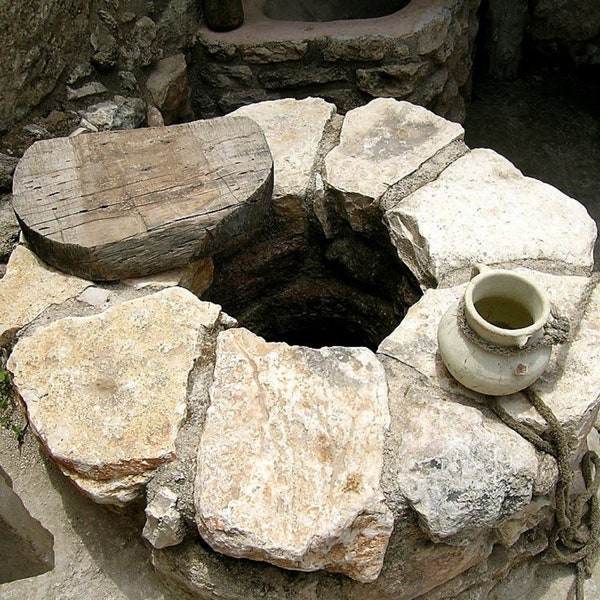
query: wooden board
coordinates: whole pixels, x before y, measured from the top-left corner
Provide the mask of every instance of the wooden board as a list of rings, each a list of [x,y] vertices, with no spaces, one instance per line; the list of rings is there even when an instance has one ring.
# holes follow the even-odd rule
[[[226,250],[249,238],[262,224],[270,204],[273,181],[272,157],[262,131],[253,120],[243,117],[224,117],[168,127],[106,132],[40,141],[29,148],[17,166],[13,182],[13,207],[28,242],[39,257],[62,271],[92,280],[113,280],[148,275],[184,265],[193,260]]]

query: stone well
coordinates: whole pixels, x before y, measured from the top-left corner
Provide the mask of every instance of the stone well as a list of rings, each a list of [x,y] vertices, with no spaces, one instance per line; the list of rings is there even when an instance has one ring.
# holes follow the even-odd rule
[[[367,3],[258,0],[243,0],[245,19],[242,26],[230,32],[215,32],[201,26],[188,66],[195,115],[206,117],[225,114],[247,103],[289,97],[300,98],[318,96],[336,104],[341,113],[363,104],[375,97],[393,97],[422,105],[449,119],[460,122],[465,118],[465,101],[470,95],[472,57],[477,27],[478,0],[413,0],[409,2],[380,1]]]
[[[95,282],[52,269],[23,244],[14,252],[0,286],[0,337],[10,353],[8,366],[34,432],[49,455],[80,490],[98,502],[122,506],[141,497],[146,499],[145,537],[153,546],[153,565],[169,579],[201,598],[349,600],[440,600],[500,597],[505,574],[513,570],[535,572],[547,548],[555,512],[556,462],[498,419],[490,408],[490,399],[461,387],[446,371],[437,352],[436,329],[443,312],[460,298],[474,262],[526,272],[547,290],[552,302],[571,321],[571,339],[554,349],[550,365],[534,387],[565,429],[576,463],[587,447],[597,447],[596,417],[599,409],[600,287],[591,273],[596,227],[581,205],[550,186],[524,176],[493,150],[468,150],[461,127],[415,105],[381,98],[341,116],[323,99],[268,101],[239,109],[234,116],[253,119],[262,130],[273,157],[274,177],[271,204],[252,240],[162,274],[109,283]],[[547,426],[520,392],[502,400],[508,414],[542,433]]]

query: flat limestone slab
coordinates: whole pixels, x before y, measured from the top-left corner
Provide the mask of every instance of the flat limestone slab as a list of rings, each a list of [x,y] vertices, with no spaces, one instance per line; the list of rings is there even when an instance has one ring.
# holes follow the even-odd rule
[[[202,339],[218,320],[221,307],[199,300],[189,291],[176,287],[120,304],[92,317],[68,317],[39,329],[17,342],[6,366],[13,374],[14,384],[26,407],[30,425],[55,462],[75,475],[102,482],[142,474],[174,458],[176,436],[186,414],[187,385],[189,373],[202,352]]]
[[[413,272],[423,287],[448,287],[467,280],[473,263],[480,262],[495,266],[525,266],[550,273],[570,275],[589,275],[593,265],[593,250],[596,237],[596,225],[582,205],[548,184],[526,177],[505,158],[491,150],[477,148],[457,160],[443,171],[437,179],[414,192],[385,213],[384,220],[400,258]]]
[[[326,126],[335,113],[336,106],[319,98],[308,98],[303,100],[283,99],[244,106],[231,113],[232,116],[246,116],[256,121],[264,132],[273,156],[274,171],[273,205],[276,213],[286,220],[286,224],[293,225],[296,231],[303,231],[307,226],[303,206],[310,185],[319,148],[324,136]]]
[[[311,182],[311,177],[319,146],[323,137],[325,126],[335,113],[335,105],[327,102],[320,98],[310,98],[299,100],[289,98],[244,106],[230,114],[235,117],[241,116],[250,118],[259,124],[265,135],[273,156],[275,176],[273,194],[275,200],[290,196],[303,199]]]
[[[28,242],[39,257],[63,271],[86,279],[111,280],[145,276],[182,266],[195,259],[228,249],[246,239],[262,224],[262,219],[269,206],[272,187],[272,158],[263,133],[254,121],[241,117],[199,121],[168,127],[109,132],[39,141],[27,151],[15,170],[13,206]]]
[[[380,573],[393,524],[392,514],[384,503],[379,483],[382,466],[384,437],[389,421],[385,372],[373,353],[365,348],[329,348],[315,349],[268,342],[244,329],[230,329],[218,335],[217,358],[209,408],[199,448],[195,489],[196,519],[201,536],[216,550],[227,555],[265,561],[282,567],[306,571],[322,569],[343,573],[361,582],[374,581]]]
[[[367,231],[372,228],[371,219],[380,222],[379,201],[391,186],[410,187],[401,185],[401,181],[412,178],[417,186],[434,179],[442,168],[467,150],[461,142],[465,132],[460,125],[446,120],[419,106],[389,98],[378,98],[366,105],[349,111],[344,118],[339,145],[329,152],[325,159],[325,185],[334,191],[352,228],[357,231]],[[423,165],[438,155],[441,161],[439,168],[430,172],[425,168],[423,175],[424,181],[418,175]]]
[[[394,441],[393,450],[388,452],[385,470],[387,486],[399,491],[418,514],[420,525],[437,541],[450,539],[460,545],[476,539],[481,530],[497,526],[505,519],[526,508],[531,501],[538,470],[538,458],[532,445],[489,413],[456,401],[456,396],[433,385],[402,365],[389,360],[385,362],[388,379],[391,420],[390,439]]]

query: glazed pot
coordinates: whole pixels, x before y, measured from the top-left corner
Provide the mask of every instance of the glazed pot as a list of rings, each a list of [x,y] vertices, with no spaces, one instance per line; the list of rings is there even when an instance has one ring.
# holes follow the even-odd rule
[[[454,378],[467,388],[488,395],[507,395],[528,387],[544,372],[550,359],[551,346],[538,344],[544,333],[544,328],[550,316],[550,303],[544,290],[528,277],[508,270],[492,269],[483,265],[476,265],[473,269],[473,276],[466,289],[463,300],[450,308],[441,319],[438,329],[438,347],[442,360]],[[459,319],[462,309],[464,313],[461,326]]]

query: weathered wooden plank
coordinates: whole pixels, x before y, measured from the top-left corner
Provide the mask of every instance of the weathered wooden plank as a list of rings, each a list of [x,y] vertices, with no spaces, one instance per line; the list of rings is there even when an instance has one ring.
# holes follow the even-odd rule
[[[37,142],[25,154],[16,169],[13,184],[13,207],[28,242],[43,260],[65,272],[92,280],[112,280],[147,275],[184,265],[195,259],[228,249],[245,240],[259,228],[270,203],[273,178],[272,158],[263,133],[255,122],[245,117],[226,117],[161,128],[99,133]]]

